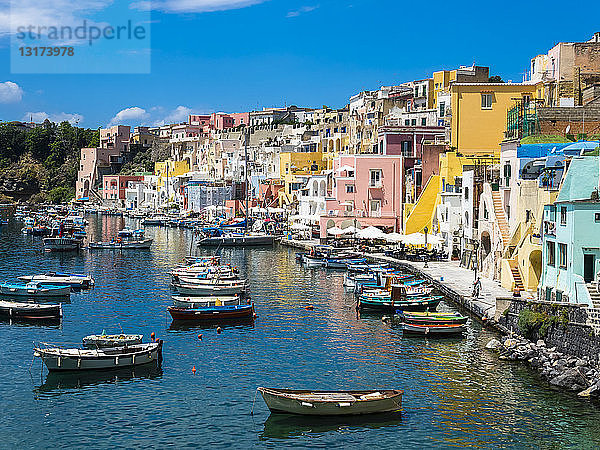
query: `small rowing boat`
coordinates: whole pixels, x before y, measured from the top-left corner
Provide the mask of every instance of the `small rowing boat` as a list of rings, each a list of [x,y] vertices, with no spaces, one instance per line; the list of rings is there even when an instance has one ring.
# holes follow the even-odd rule
[[[244,283],[230,284],[192,284],[174,283],[173,286],[177,291],[180,294],[184,296],[228,296],[240,294],[246,291],[246,286]]]
[[[403,329],[405,333],[414,334],[438,336],[443,335],[459,334],[466,330],[466,325],[462,324],[435,324],[427,325],[408,323],[403,323]]]
[[[66,297],[70,296],[70,292],[71,290],[69,286],[43,285],[35,281],[24,284],[10,283],[4,283],[0,285],[0,294],[10,296],[37,297]]]
[[[169,307],[168,310],[174,321],[201,322],[218,322],[242,320],[254,321],[254,308],[253,304],[246,305],[242,304],[236,305],[214,306],[199,308],[185,308]]]
[[[0,301],[0,316],[7,317],[12,319],[35,320],[43,320],[60,319],[62,316],[62,305],[27,303]]]
[[[172,298],[174,307],[179,308],[184,308],[188,309],[212,307],[217,306],[222,306],[235,305],[240,303],[240,296],[216,296],[194,297],[173,296]]]
[[[272,413],[283,413],[304,415],[321,416],[357,415],[401,412],[403,390],[334,391],[320,391],[279,389],[259,387],[258,390]]]
[[[111,335],[101,334],[99,335],[90,335],[83,338],[83,345],[90,348],[103,348],[120,347],[141,344],[143,340],[143,335],[139,334],[119,334]]]
[[[40,275],[31,275],[18,277],[21,281],[36,282],[42,285],[69,286],[72,288],[80,288],[78,289],[88,288],[94,285],[94,280],[90,276],[78,274],[72,274],[52,272],[47,272],[46,274]]]
[[[123,250],[124,249],[150,249],[153,239],[147,238],[149,239],[137,240],[129,240],[117,241],[89,243],[88,248],[92,250],[93,249]]]
[[[394,310],[417,311],[424,311],[428,309],[436,309],[443,297],[441,296],[420,297],[412,299],[408,298],[404,300],[397,300],[370,298],[361,294],[359,297],[358,304],[359,308],[378,310]]]

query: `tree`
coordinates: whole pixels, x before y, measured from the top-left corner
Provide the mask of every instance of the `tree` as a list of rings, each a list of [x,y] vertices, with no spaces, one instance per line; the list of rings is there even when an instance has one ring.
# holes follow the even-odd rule
[[[505,83],[499,75],[495,75],[490,77],[489,76],[488,81],[490,83]]]

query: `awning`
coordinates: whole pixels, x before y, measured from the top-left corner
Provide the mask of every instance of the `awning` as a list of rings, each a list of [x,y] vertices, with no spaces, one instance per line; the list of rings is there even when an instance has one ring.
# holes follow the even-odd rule
[[[350,171],[354,171],[355,169],[355,168],[348,165],[344,165],[342,166],[335,171],[337,172]]]

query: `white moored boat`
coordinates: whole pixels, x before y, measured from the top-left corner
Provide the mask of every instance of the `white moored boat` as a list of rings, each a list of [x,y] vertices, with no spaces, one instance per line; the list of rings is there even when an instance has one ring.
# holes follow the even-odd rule
[[[188,308],[193,309],[220,306],[239,305],[240,297],[236,295],[232,296],[217,296],[193,297],[172,296],[173,304],[176,308]]]
[[[81,289],[93,286],[95,282],[91,276],[76,274],[70,274],[53,272],[49,272],[42,275],[31,275],[18,277],[21,281],[36,282],[42,285],[68,286]]]
[[[133,249],[149,249],[154,239],[147,238],[149,239],[125,241],[98,242],[95,243],[91,242],[89,244],[89,249],[110,249],[114,250]]]
[[[80,239],[73,237],[48,237],[43,239],[44,249],[46,251],[58,252],[73,251],[78,250],[81,246],[82,241]]]
[[[30,282],[25,284],[7,283],[0,284],[0,294],[10,296],[35,297],[66,297],[70,296],[71,287],[67,286],[43,285],[37,282]]]
[[[34,349],[34,356],[40,357],[50,371],[103,370],[137,366],[152,363],[160,362],[162,358],[162,339],[155,342],[114,348],[92,349],[82,349],[76,348],[66,349],[55,347],[48,347],[44,348],[40,346]]]
[[[322,416],[356,415],[401,412],[403,390],[334,391],[321,391],[278,389],[259,387],[258,389],[271,412],[305,415]]]
[[[229,296],[239,294],[245,291],[246,285],[242,283],[237,284],[219,285],[184,284],[178,283],[173,285],[179,294],[186,296]]]

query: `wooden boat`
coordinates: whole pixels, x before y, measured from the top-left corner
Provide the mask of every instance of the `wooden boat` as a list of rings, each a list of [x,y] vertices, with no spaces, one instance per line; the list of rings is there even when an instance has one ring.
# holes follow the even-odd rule
[[[432,325],[455,324],[465,324],[469,318],[458,314],[451,314],[432,312],[416,313],[404,312],[401,316],[402,320],[406,323],[418,325]]]
[[[201,322],[217,322],[233,320],[254,320],[254,308],[253,304],[247,305],[239,304],[237,305],[213,306],[202,308],[183,308],[169,307],[168,310],[174,321]]]
[[[142,221],[142,225],[147,226],[161,226],[166,224],[169,219],[168,217],[164,216],[154,216],[156,217],[151,217],[147,218]]]
[[[30,282],[25,284],[7,283],[0,284],[0,294],[10,296],[37,297],[66,297],[70,296],[71,287],[67,286],[43,285],[38,282]]]
[[[441,296],[435,296],[412,299],[400,300],[391,300],[371,299],[365,296],[359,296],[358,304],[359,308],[389,311],[387,310],[423,311],[430,309],[435,309],[441,301],[443,297]]]
[[[304,255],[303,260],[303,264],[307,267],[324,267],[325,265],[325,261],[323,257],[322,256],[314,255]]]
[[[246,290],[246,285],[242,283],[225,285],[214,285],[209,284],[205,285],[197,284],[190,284],[174,283],[173,286],[177,291],[180,294],[184,296],[228,296],[240,294]]]
[[[366,258],[354,258],[346,257],[338,258],[334,257],[332,258],[325,258],[324,263],[325,267],[331,269],[347,269],[348,264],[358,264],[366,262]]]
[[[222,306],[235,305],[240,303],[240,297],[236,295],[232,296],[216,296],[194,297],[173,296],[172,298],[174,307],[179,308],[184,308],[188,309],[201,308],[216,306]]]
[[[440,335],[459,334],[466,330],[466,325],[462,324],[438,324],[424,325],[420,324],[404,323],[403,325],[403,329],[405,333],[417,334],[426,335]]]
[[[27,303],[0,301],[0,316],[7,317],[12,319],[35,320],[39,320],[60,319],[62,316],[62,305]]]
[[[90,335],[83,338],[83,345],[92,348],[105,348],[129,346],[131,345],[142,344],[143,335],[139,334],[119,334],[111,335],[101,334],[99,335]]]
[[[40,357],[50,371],[104,370],[130,367],[159,362],[162,360],[162,339],[155,342],[113,348],[91,349],[82,349],[76,348],[66,349],[55,347],[45,347],[39,346],[34,349],[34,356]]]
[[[397,412],[401,411],[403,390],[334,391],[320,391],[279,389],[259,387],[258,389],[271,412],[305,415],[320,416],[358,415]]]
[[[53,272],[47,272],[46,274],[40,275],[31,275],[18,277],[21,281],[36,282],[42,285],[69,286],[72,288],[80,288],[78,289],[88,288],[94,285],[95,283],[94,279],[90,276],[79,274],[72,274]]]
[[[50,252],[58,252],[75,251],[80,249],[82,242],[80,238],[72,237],[47,237],[43,239],[44,250]]]
[[[204,286],[211,285],[224,286],[246,285],[246,280],[237,278],[237,276],[232,277],[228,277],[222,278],[218,276],[206,278],[200,277],[191,276],[187,277],[183,276],[173,276],[173,284],[180,284]]]
[[[88,248],[91,249],[107,249],[112,250],[135,249],[150,249],[153,239],[147,238],[149,239],[137,240],[128,240],[118,241],[89,243]]]

